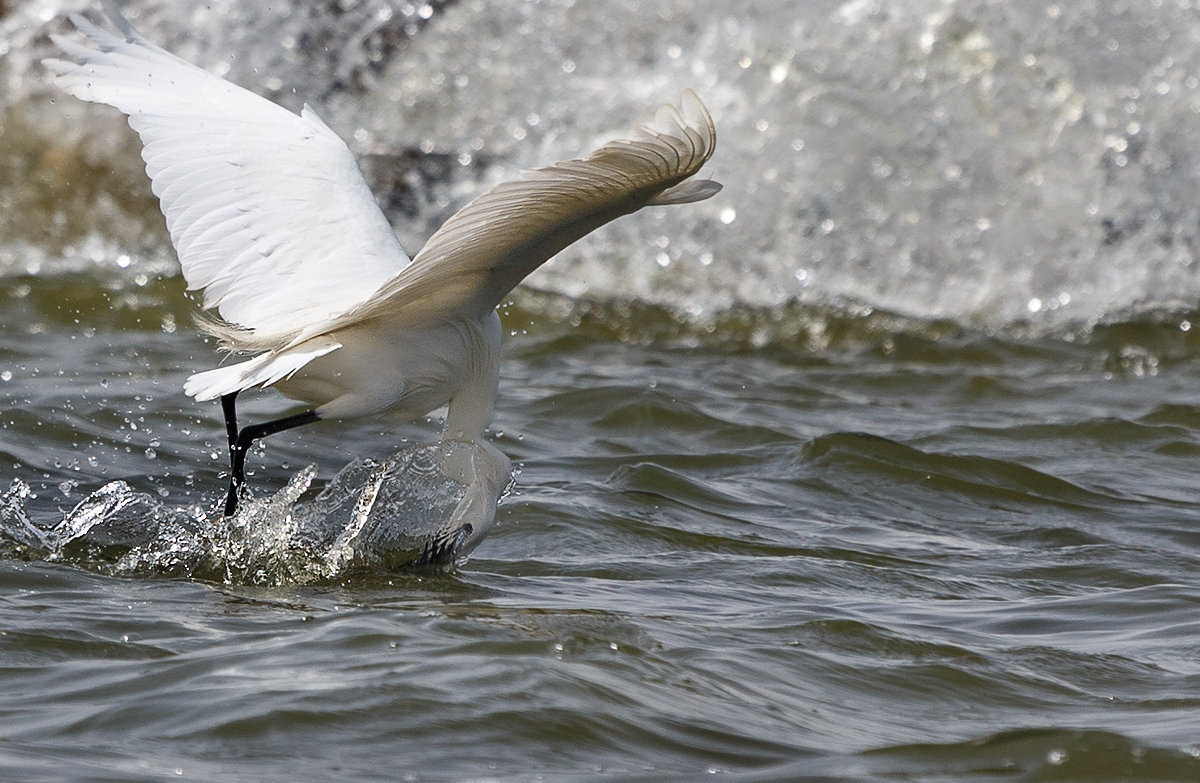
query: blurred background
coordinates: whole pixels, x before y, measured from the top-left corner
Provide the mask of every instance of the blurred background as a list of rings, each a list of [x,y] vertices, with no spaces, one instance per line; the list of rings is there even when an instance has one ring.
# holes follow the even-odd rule
[[[981,329],[1060,330],[1150,310],[1190,308],[1200,289],[1195,265],[1200,165],[1192,134],[1200,118],[1197,66],[1200,20],[1186,1],[1044,3],[1034,0],[750,2],[733,6],[716,0],[491,2],[336,1],[262,4],[217,0],[203,3],[129,2],[122,7],[139,29],[168,50],[294,109],[309,102],[358,152],[388,214],[411,253],[464,200],[519,170],[576,155],[642,121],[689,86],[704,98],[717,120],[720,148],[707,173],[727,186],[722,198],[613,225],[563,254],[529,281],[548,315],[599,302],[660,306],[691,327],[698,341],[730,312],[755,315],[758,341],[788,338],[811,326],[815,313],[783,312],[799,304],[859,315],[867,308],[923,321],[943,319]],[[139,248],[134,262],[151,275],[170,270],[170,251],[136,157],[138,146],[117,112],[57,95],[37,61],[52,52],[46,33],[68,29],[62,15],[91,7],[81,0],[7,0],[0,18],[0,207],[0,275],[21,274],[34,265],[110,265],[114,246]]]

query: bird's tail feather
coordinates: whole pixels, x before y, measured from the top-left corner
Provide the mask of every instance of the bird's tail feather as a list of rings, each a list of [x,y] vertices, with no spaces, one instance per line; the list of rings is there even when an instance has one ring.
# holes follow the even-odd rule
[[[185,393],[200,401],[211,400],[231,393],[258,386],[268,386],[291,376],[310,362],[341,347],[341,343],[326,336],[307,341],[293,348],[278,352],[269,352],[239,363],[196,373],[189,377],[184,386]]]

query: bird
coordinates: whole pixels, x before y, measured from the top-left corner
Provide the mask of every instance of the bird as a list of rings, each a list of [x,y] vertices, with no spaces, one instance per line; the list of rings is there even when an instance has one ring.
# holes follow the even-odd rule
[[[142,157],[189,290],[203,292],[196,325],[239,361],[191,374],[182,390],[198,402],[220,400],[229,445],[230,477],[223,514],[234,516],[244,486],[246,453],[260,438],[314,422],[389,413],[411,421],[445,407],[441,441],[482,442],[497,397],[501,331],[497,307],[526,276],[570,244],[610,221],[649,206],[684,204],[711,198],[722,185],[697,176],[715,151],[716,133],[711,114],[693,91],[684,90],[679,106],[665,105],[627,138],[607,142],[585,157],[530,170],[483,193],[451,216],[410,259],[378,204],[348,146],[306,102],[299,114],[173,55],[139,33],[110,0],[102,3],[111,31],[78,14],[70,16],[79,36],[51,35],[64,56],[42,60],[57,87],[81,100],[109,105],[124,113],[143,144]],[[238,428],[236,399],[244,391],[268,386],[307,406],[302,412]]]

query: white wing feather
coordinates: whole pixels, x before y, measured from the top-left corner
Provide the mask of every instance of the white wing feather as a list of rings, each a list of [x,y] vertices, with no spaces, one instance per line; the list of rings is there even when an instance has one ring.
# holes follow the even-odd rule
[[[371,194],[349,149],[306,104],[300,116],[181,60],[143,38],[106,2],[106,13],[122,35],[112,35],[78,16],[71,18],[97,49],[55,35],[53,39],[75,61],[45,60],[62,88],[82,99],[109,104],[126,113],[144,143],[143,157],[190,289],[204,289],[204,304],[247,333],[214,327],[244,346],[271,346],[271,350],[245,362],[194,374],[184,391],[202,400],[258,385],[267,386],[293,375],[314,359],[340,348],[337,331],[384,319],[392,329],[457,316],[484,318],[529,273],[569,244],[611,220],[649,205],[686,203],[706,199],[720,190],[718,182],[693,179],[715,149],[715,125],[695,94],[685,91],[680,111],[668,105],[659,110],[653,126],[640,128],[634,140],[611,142],[585,158],[522,173],[522,179],[497,186],[456,213],[410,262]]]
[[[409,267],[383,286],[369,302],[334,319],[302,331],[293,343],[375,319],[420,321],[455,313],[478,317],[495,307],[523,278],[566,246],[612,220],[651,205],[688,203],[709,198],[722,188],[716,181],[692,179],[712,155],[716,141],[714,122],[697,96],[689,90],[683,94],[682,112],[669,105],[660,109],[652,126],[639,127],[636,139],[610,142],[582,160],[572,160],[522,173],[522,179],[500,184],[461,209],[433,234]]]
[[[144,143],[143,157],[190,289],[204,289],[204,307],[216,309],[224,320],[253,332],[257,342],[286,341],[304,328],[355,308],[410,262],[374,199],[349,148],[306,105],[300,116],[184,61],[146,40],[106,4],[107,13],[122,35],[114,35],[75,15],[72,20],[97,49],[55,35],[54,40],[74,61],[46,60],[61,88],[84,100],[109,104],[124,112]]]

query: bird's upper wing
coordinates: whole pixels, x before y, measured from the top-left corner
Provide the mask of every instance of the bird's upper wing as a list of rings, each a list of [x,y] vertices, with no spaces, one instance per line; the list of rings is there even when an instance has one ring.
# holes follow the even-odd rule
[[[106,2],[106,11],[121,35],[112,34],[75,15],[71,19],[97,49],[55,35],[54,40],[73,61],[46,60],[60,87],[81,99],[108,104],[126,113],[144,145],[143,157],[190,289],[204,289],[204,307],[215,307],[224,320],[253,332],[259,340],[288,339],[306,326],[325,321],[361,304],[410,262],[343,141],[306,106],[299,115],[175,57],[141,36]]]
[[[708,198],[720,190],[718,182],[691,179],[711,156],[715,147],[715,128],[708,112],[692,91],[683,94],[680,110],[668,105],[659,109],[653,125],[638,128],[635,139],[610,142],[585,158],[522,173],[522,179],[498,185],[457,212],[429,240],[407,269],[383,286],[370,302],[308,332],[308,336],[377,318],[414,316],[424,318],[447,312],[484,312],[496,306],[522,279],[566,246],[609,221],[649,205],[686,203]]]

